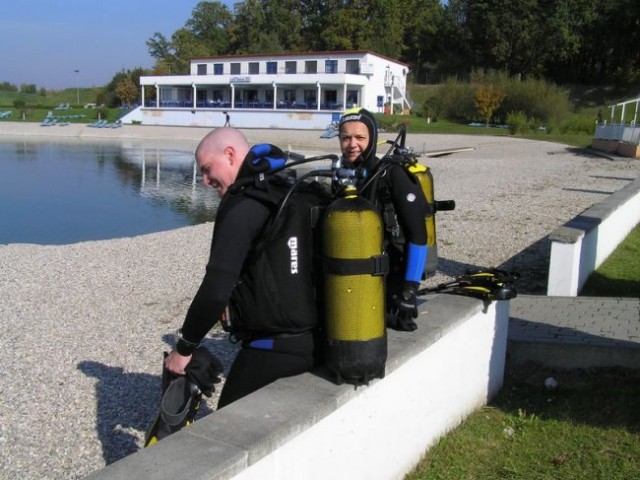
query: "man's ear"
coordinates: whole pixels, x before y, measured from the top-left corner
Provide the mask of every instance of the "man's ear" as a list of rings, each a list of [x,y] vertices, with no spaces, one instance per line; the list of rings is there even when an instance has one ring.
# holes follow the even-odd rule
[[[235,150],[232,146],[228,146],[223,149],[223,153],[224,153],[228,160],[229,165],[233,165],[237,162],[239,161]]]

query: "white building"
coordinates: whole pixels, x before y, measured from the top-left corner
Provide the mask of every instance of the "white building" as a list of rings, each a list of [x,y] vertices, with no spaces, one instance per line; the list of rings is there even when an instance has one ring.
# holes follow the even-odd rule
[[[143,99],[151,88],[158,100],[148,101],[122,118],[123,123],[141,122],[150,125],[206,126],[214,127],[224,125],[228,113],[232,126],[243,128],[272,128],[325,129],[332,121],[336,121],[344,110],[356,106],[367,108],[373,112],[395,111],[402,112],[411,107],[407,94],[408,65],[368,51],[341,51],[334,52],[285,53],[207,57],[191,59],[190,75],[154,76],[140,77]]]

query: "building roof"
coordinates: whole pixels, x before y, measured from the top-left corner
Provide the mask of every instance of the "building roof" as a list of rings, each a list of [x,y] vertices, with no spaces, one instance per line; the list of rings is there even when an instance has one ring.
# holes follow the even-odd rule
[[[339,51],[318,51],[296,52],[283,52],[261,53],[248,54],[228,55],[220,55],[196,57],[192,58],[191,62],[199,60],[225,60],[255,58],[259,57],[264,58],[309,56],[318,57],[323,57],[333,55],[347,56],[350,55],[356,55],[360,56],[370,54],[382,58],[400,65],[403,65],[409,67],[409,64],[385,56],[369,50],[343,50]]]

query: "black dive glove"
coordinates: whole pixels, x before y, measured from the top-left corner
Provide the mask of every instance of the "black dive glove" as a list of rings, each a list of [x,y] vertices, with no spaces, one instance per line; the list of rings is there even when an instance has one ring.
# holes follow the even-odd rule
[[[191,360],[185,369],[186,374],[189,379],[198,386],[198,387],[205,396],[210,397],[215,390],[214,384],[221,382],[219,375],[223,370],[223,364],[217,357],[206,348],[201,346],[196,348],[193,352]]]
[[[417,324],[412,320],[418,317],[417,298],[418,283],[406,281],[403,285],[398,295],[394,299],[392,315],[388,320],[388,326],[393,329],[403,331],[413,331],[417,329]]]

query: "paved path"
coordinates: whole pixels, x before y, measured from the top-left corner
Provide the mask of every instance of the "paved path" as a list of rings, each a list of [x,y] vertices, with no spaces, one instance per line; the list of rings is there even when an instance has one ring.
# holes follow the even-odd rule
[[[532,295],[520,295],[511,301],[510,312],[509,340],[513,360],[519,363],[527,360],[536,361],[546,365],[567,368],[597,366],[622,366],[640,369],[640,298],[564,297],[555,297]]]

